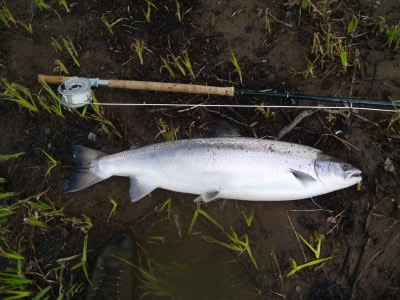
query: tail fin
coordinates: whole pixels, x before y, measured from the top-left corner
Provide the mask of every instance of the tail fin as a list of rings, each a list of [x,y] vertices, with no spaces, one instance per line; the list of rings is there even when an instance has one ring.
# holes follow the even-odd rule
[[[62,192],[75,192],[86,188],[105,179],[98,176],[91,171],[91,162],[99,157],[107,155],[103,152],[91,149],[78,145],[72,145],[72,153],[76,163],[76,167],[69,180],[65,182]]]

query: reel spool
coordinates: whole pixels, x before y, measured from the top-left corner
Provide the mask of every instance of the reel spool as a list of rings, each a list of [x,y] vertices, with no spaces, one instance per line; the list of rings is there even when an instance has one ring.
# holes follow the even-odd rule
[[[90,104],[92,101],[92,93],[91,88],[93,84],[92,84],[91,80],[84,78],[73,78],[65,81],[58,86],[58,91],[61,95],[61,100],[62,104],[68,107],[75,108],[84,106]]]

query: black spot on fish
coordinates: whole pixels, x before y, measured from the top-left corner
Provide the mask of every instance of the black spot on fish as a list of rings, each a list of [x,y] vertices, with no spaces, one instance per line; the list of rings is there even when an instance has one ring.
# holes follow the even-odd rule
[[[273,144],[271,144],[268,148],[269,151],[274,152],[275,152],[275,150],[273,146]]]

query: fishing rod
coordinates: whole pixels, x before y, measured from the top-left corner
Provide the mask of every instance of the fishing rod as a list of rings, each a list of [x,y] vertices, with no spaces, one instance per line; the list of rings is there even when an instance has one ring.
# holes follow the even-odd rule
[[[375,100],[352,98],[334,97],[284,93],[263,91],[245,90],[237,89],[233,87],[221,87],[201,85],[174,83],[155,82],[128,80],[108,80],[96,78],[57,76],[38,74],[38,83],[58,84],[58,91],[61,96],[61,100],[62,104],[68,107],[73,108],[81,107],[89,104],[106,105],[152,106],[177,106],[206,107],[216,106],[221,107],[225,106],[234,107],[260,107],[260,105],[235,105],[203,104],[151,104],[129,103],[125,104],[121,103],[92,103],[92,87],[102,86],[112,88],[138,90],[157,91],[179,93],[216,95],[233,97],[234,95],[240,96],[253,96],[275,98],[281,98],[300,100],[305,100],[329,103],[340,103],[345,105],[345,107],[328,107],[333,108],[347,109],[349,108],[369,110],[397,112],[397,108],[400,108],[400,102],[392,102],[381,100]],[[362,105],[383,107],[387,109],[380,109],[356,107],[353,105]],[[266,105],[263,107],[286,107],[284,106],[270,106]],[[314,108],[325,108],[318,106]]]

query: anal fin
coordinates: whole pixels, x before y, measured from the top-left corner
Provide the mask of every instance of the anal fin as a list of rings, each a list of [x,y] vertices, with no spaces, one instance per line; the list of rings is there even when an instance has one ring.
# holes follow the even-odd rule
[[[130,180],[130,186],[129,193],[131,201],[131,202],[135,202],[139,200],[149,194],[155,189],[158,187],[156,186],[150,185],[147,183],[142,182],[135,177],[131,177]]]
[[[194,199],[194,202],[209,202],[218,198],[219,196],[219,191],[210,191],[201,195]]]

